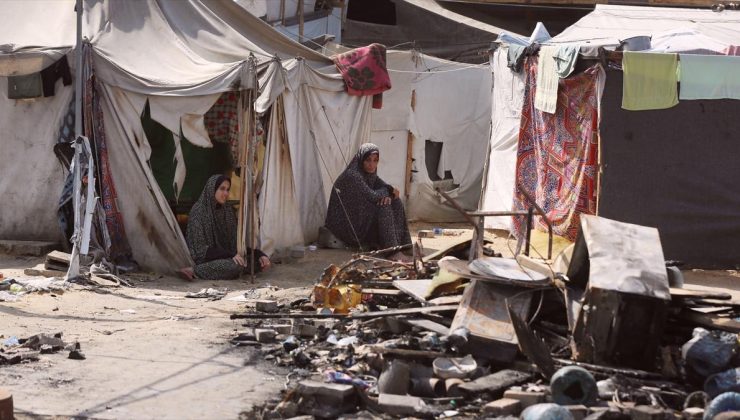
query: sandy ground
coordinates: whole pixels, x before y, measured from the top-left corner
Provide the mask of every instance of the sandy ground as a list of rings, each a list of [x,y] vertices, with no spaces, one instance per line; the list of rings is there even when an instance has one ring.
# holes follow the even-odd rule
[[[343,263],[351,257],[351,252],[336,250],[306,251],[305,258],[275,266],[272,271],[259,276],[253,284],[247,279],[235,281],[200,281],[189,283],[176,278],[143,272],[128,278],[135,283],[135,288],[109,288],[93,290],[76,286],[62,294],[30,294],[15,302],[0,302],[0,340],[15,336],[21,338],[40,333],[62,332],[65,342],[78,341],[87,359],[82,361],[68,359],[66,351],[42,356],[39,362],[0,367],[0,386],[9,390],[13,395],[17,419],[83,417],[106,419],[235,419],[252,405],[277,397],[284,384],[286,372],[266,363],[254,349],[233,346],[227,341],[237,332],[246,331],[240,322],[229,320],[229,314],[244,311],[246,304],[242,299],[273,298],[286,302],[309,295],[310,287],[329,263]],[[729,289],[740,302],[740,275],[733,271],[686,271],[687,284],[704,288]],[[470,237],[471,233],[464,224],[443,225],[447,235],[422,240],[426,254]],[[43,258],[18,257],[0,254],[0,271],[7,277],[21,275],[24,269],[43,262]],[[225,299],[214,301],[185,298],[186,292],[196,292],[205,287],[227,288],[229,293]],[[504,238],[494,236],[494,248],[506,256],[514,246]],[[430,229],[433,225],[415,224],[411,230]]]

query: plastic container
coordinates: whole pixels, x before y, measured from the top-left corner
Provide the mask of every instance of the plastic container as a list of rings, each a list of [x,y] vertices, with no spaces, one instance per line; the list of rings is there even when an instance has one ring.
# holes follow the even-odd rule
[[[560,405],[552,403],[545,403],[543,404],[538,404],[530,406],[523,411],[520,418],[523,420],[574,420],[574,418],[570,411]]]
[[[706,420],[710,420],[722,412],[733,411],[740,411],[740,393],[730,392],[721,394],[711,401],[711,403],[706,407],[703,419]]]

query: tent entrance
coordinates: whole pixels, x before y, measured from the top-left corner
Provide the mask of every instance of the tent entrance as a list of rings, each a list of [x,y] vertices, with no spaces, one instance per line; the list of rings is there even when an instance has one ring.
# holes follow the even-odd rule
[[[228,173],[232,168],[229,145],[224,143],[214,142],[212,148],[204,148],[191,144],[184,136],[179,136],[185,172],[184,180],[179,188],[179,194],[176,194],[176,174],[178,163],[176,156],[176,136],[164,126],[151,118],[148,101],[141,116],[141,122],[145,133],[151,147],[151,154],[149,164],[159,187],[166,198],[173,212],[176,216],[188,214],[192,206],[197,200],[205,184],[210,176],[217,173]],[[182,223],[184,218],[178,217],[178,221]]]

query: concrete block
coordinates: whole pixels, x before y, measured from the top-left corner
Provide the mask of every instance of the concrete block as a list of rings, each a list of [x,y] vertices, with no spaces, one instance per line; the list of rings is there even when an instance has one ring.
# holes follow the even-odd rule
[[[704,415],[704,409],[697,407],[690,407],[683,410],[682,414],[682,418],[686,420],[702,420]]]
[[[575,420],[582,420],[586,417],[588,416],[588,412],[589,412],[588,408],[584,405],[570,405],[564,407],[569,410]]]
[[[343,402],[354,397],[355,395],[355,388],[351,385],[327,383],[309,380],[300,381],[297,391],[302,396],[309,396],[324,400],[339,402]]]
[[[284,335],[288,335],[292,334],[292,326],[288,324],[284,324],[286,325],[272,325],[268,328],[273,329],[277,332],[277,334]]]
[[[310,338],[314,336],[317,332],[317,328],[315,325],[303,324],[299,324],[293,323],[290,333],[297,336]]]
[[[278,305],[277,301],[271,300],[255,300],[255,306],[256,310],[260,312],[272,313],[278,311]]]
[[[402,416],[424,413],[428,408],[422,399],[418,397],[403,395],[386,394],[380,393],[378,399],[378,404],[381,410],[386,414]]]
[[[276,330],[270,329],[260,329],[258,328],[254,330],[254,333],[257,341],[261,343],[270,343],[274,341],[277,334]]]
[[[546,401],[546,396],[545,392],[531,392],[511,390],[504,391],[504,398],[513,399],[520,401],[522,410],[532,405],[543,403]]]
[[[515,416],[521,412],[521,401],[514,399],[503,398],[498,400],[490,402],[483,407],[483,415],[493,417],[510,416],[508,415]]]
[[[485,393],[489,394],[494,398],[501,398],[503,392],[509,387],[526,382],[532,378],[532,374],[507,369],[477,379],[460,386],[460,389],[466,393],[471,394]]]
[[[23,255],[42,256],[47,254],[50,252],[60,248],[59,244],[54,242],[34,241],[2,240],[0,240],[0,253],[15,255]]]
[[[662,420],[672,418],[669,412],[660,408],[649,406],[636,406],[630,410],[630,416],[632,420]]]

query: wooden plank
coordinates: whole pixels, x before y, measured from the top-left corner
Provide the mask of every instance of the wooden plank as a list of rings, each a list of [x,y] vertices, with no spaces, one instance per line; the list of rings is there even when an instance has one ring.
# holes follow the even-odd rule
[[[260,313],[232,314],[229,319],[276,319],[327,318],[354,319],[367,319],[379,317],[388,317],[402,315],[411,315],[429,313],[457,311],[459,305],[444,305],[442,306],[435,306],[412,308],[408,308],[380,311],[356,313],[347,315],[343,314],[296,313],[282,313],[268,314]]]
[[[393,285],[401,291],[405,293],[421,303],[427,303],[426,296],[432,284],[433,280],[429,279],[424,279],[420,280],[397,280],[393,281]]]
[[[670,288],[671,299],[707,299],[728,300],[732,300],[732,295],[728,293],[724,292],[719,292],[713,291],[692,289],[680,288]]]
[[[46,260],[49,261],[53,261],[62,263],[68,265],[71,257],[70,254],[58,251],[53,251],[48,254],[47,253]]]
[[[431,331],[444,336],[449,335],[450,329],[445,326],[427,319],[415,318],[402,318],[400,321],[408,325],[421,328],[426,330]]]
[[[56,277],[64,277],[66,274],[66,272],[58,270],[50,270],[42,268],[24,268],[24,274],[28,276]]]
[[[374,352],[387,355],[391,355],[399,357],[417,358],[421,358],[434,359],[440,357],[448,357],[447,353],[429,351],[415,350],[402,349],[394,348],[388,348],[381,346],[376,345],[372,345],[368,348]]]
[[[679,313],[678,318],[684,321],[690,322],[703,327],[735,333],[740,333],[740,322],[730,318],[724,318],[714,315],[701,313],[690,310],[685,310]]]
[[[369,288],[367,289],[363,288],[362,290],[362,294],[380,295],[389,296],[393,296],[398,297],[402,295],[404,293],[399,290],[389,289],[375,289]]]

